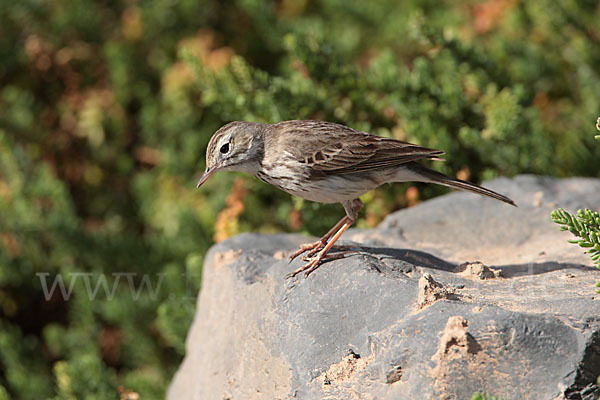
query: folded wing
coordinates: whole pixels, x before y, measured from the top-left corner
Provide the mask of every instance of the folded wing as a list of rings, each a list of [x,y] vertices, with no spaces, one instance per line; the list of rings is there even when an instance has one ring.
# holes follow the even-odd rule
[[[318,121],[305,121],[300,125],[296,124],[290,125],[290,129],[286,131],[286,135],[312,135],[311,141],[297,141],[302,144],[303,148],[293,146],[287,151],[301,163],[305,164],[313,169],[317,175],[352,174],[378,169],[395,167],[415,160],[424,159],[442,160],[439,156],[444,155],[443,151],[423,147],[398,140],[376,136],[337,124]],[[286,126],[281,127],[284,131]]]

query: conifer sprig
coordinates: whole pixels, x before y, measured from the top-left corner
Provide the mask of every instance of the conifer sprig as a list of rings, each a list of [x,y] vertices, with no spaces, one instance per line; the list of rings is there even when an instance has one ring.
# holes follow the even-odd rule
[[[585,249],[592,259],[594,263],[600,270],[600,217],[598,213],[588,209],[582,210],[578,210],[576,216],[570,213],[561,208],[553,211],[551,215],[552,221],[560,225],[562,231],[569,231],[579,239],[569,239],[570,243],[576,244]],[[595,285],[600,287],[600,281]],[[600,293],[600,289],[596,291]]]

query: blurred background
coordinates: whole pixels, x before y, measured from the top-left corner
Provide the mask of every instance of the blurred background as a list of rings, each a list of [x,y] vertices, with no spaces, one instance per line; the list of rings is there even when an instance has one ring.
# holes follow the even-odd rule
[[[529,173],[557,176],[599,176],[600,145],[594,142],[594,125],[600,109],[600,13],[598,1],[584,0],[353,1],[343,0],[0,0],[0,399],[160,399],[184,354],[185,337],[195,310],[195,297],[200,288],[203,257],[211,244],[243,231],[268,232],[294,231],[320,236],[345,213],[340,205],[318,205],[295,198],[243,174],[221,173],[197,191],[194,185],[204,169],[205,146],[214,131],[231,120],[274,122],[291,119],[319,119],[338,122],[366,131],[445,150],[448,162],[435,164],[443,172],[473,181]],[[373,227],[391,212],[446,192],[440,187],[397,183],[365,195],[358,227]],[[73,290],[67,301],[58,288],[49,296],[48,289],[58,276]],[[105,294],[101,279],[115,292]]]

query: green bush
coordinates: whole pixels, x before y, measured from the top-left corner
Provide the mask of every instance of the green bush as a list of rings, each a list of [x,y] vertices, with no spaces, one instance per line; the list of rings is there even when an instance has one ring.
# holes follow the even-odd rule
[[[323,233],[344,213],[339,205],[318,205],[296,199],[243,175],[224,173],[197,192],[194,185],[204,166],[204,150],[212,133],[225,122],[237,119],[271,122],[296,118],[314,118],[339,122],[371,132],[446,150],[448,161],[437,168],[474,180],[521,173],[598,176],[599,147],[593,145],[587,122],[600,110],[600,43],[593,33],[597,23],[595,2],[578,1],[498,2],[469,1],[459,4],[428,1],[394,1],[284,0],[97,2],[86,0],[23,1],[0,3],[0,341],[0,395],[26,399],[55,398],[107,399],[139,394],[144,398],[160,398],[183,356],[185,335],[193,315],[204,255],[213,241],[242,231]],[[415,202],[415,192],[424,200],[445,190],[420,184],[406,197],[407,185],[389,185],[365,196],[366,209],[357,226],[373,226],[390,212]],[[74,291],[67,302],[57,291],[46,301],[42,277],[49,288],[57,275]],[[93,301],[88,294],[97,287]]]
[[[560,231],[570,231],[577,239],[572,239],[568,240],[569,243],[576,244],[585,249],[587,254],[589,254],[593,262],[600,270],[600,218],[599,213],[588,209],[578,209],[575,216],[561,208],[552,211],[551,216],[552,221],[560,225]],[[600,132],[600,118],[598,118],[596,124],[596,129]],[[600,140],[600,135],[596,135],[595,138]],[[600,287],[600,281],[595,286]],[[595,292],[600,293],[600,288]]]
[[[581,209],[577,211],[576,216],[570,213],[561,208],[553,211],[551,215],[552,221],[560,225],[561,231],[570,231],[577,239],[569,239],[569,243],[577,244],[589,254],[595,264],[600,268],[600,217],[598,213],[587,209]],[[600,288],[600,282],[596,285]]]
[[[576,244],[585,249],[587,254],[589,254],[593,262],[600,270],[600,218],[599,213],[588,209],[578,209],[575,216],[561,208],[552,211],[551,216],[552,221],[560,225],[560,231],[570,231],[577,239],[572,239],[568,240],[569,243]],[[600,132],[600,118],[597,119],[596,127]],[[600,287],[600,281],[595,286]],[[600,293],[600,288],[595,292]],[[600,139],[600,136],[596,136],[596,139]]]

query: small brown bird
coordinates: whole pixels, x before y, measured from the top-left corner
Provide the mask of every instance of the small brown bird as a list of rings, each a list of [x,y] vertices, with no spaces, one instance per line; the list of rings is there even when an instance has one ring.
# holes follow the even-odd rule
[[[206,153],[206,170],[196,186],[199,187],[218,170],[248,172],[264,182],[275,186],[284,191],[308,200],[325,203],[342,203],[347,214],[334,227],[316,242],[302,246],[289,258],[293,259],[306,251],[305,264],[287,275],[291,278],[304,270],[306,276],[318,268],[322,260],[338,258],[327,254],[342,234],[353,224],[363,204],[358,197],[385,183],[410,181],[429,182],[469,191],[515,205],[508,197],[468,182],[452,178],[416,163],[419,159],[442,160],[443,151],[431,149],[401,141],[377,136],[334,123],[309,120],[295,120],[271,124],[244,122],[232,122],[220,128],[211,138]]]

